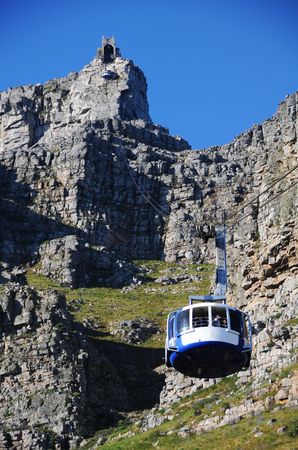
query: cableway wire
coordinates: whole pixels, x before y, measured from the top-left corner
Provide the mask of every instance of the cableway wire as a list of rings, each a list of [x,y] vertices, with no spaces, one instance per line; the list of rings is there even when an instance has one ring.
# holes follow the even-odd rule
[[[170,217],[170,212],[166,210],[154,199],[146,191],[142,186],[138,184],[133,175],[126,156],[126,152],[124,148],[122,148],[123,152],[122,150],[123,159],[127,168],[130,177],[133,182],[133,183],[141,194],[148,202],[157,213],[157,214],[162,216],[166,215],[166,216]],[[181,223],[177,219],[173,218],[173,223],[178,224],[176,225],[181,225]]]
[[[142,186],[138,184],[131,172],[131,169],[127,160],[127,158],[125,154],[125,150],[123,148],[123,158],[126,166],[128,170],[129,175],[132,181],[138,190],[141,194],[148,202],[159,215],[163,214],[168,215],[170,214],[169,211],[165,210],[157,201],[150,196]]]
[[[157,213],[159,215],[164,215],[169,216],[170,212],[165,209],[149,194],[146,191],[136,180],[132,173],[127,159],[126,152],[124,148],[122,148],[123,159],[128,170],[129,175],[133,183],[136,187],[140,193],[147,201]],[[244,205],[240,208],[234,213],[229,216],[225,217],[222,224],[225,224],[232,219],[240,214],[244,214],[244,209],[256,202],[259,198],[270,190],[274,186],[284,179],[291,173],[298,168],[298,164],[292,168],[285,173],[279,178],[273,181],[265,190],[261,192],[251,200]],[[259,206],[259,210],[284,193],[298,183],[297,181],[284,190],[277,194],[272,198],[271,197],[264,203]],[[227,230],[232,228],[240,222],[251,215],[251,211],[234,222],[234,223],[227,227]],[[30,149],[38,145],[36,142]],[[180,223],[174,219],[174,223]],[[224,216],[226,216],[224,211]]]
[[[131,169],[127,160],[126,153],[124,148],[122,148],[123,159],[128,170],[129,175],[133,183],[141,194],[159,215],[165,215],[169,216],[170,212],[166,210],[154,199],[146,191],[142,186],[138,184],[131,172]],[[234,213],[224,219],[225,224],[232,219],[242,213],[243,214],[245,208],[256,202],[259,198],[270,190],[274,186],[284,179],[291,173],[298,168],[298,164],[284,174],[279,178],[273,181],[267,188],[252,199],[240,208]],[[272,201],[287,191],[298,183],[297,181],[293,183],[288,187],[274,196],[273,198],[269,197],[269,199],[264,203],[260,205],[258,209],[260,210]],[[227,230],[233,227],[243,220],[251,215],[251,212],[243,216],[238,220],[229,226]],[[32,146],[28,149],[31,149],[38,145],[38,142]],[[175,219],[174,222],[179,223]]]
[[[217,193],[225,190],[232,187],[232,183],[231,185],[230,182],[232,180],[228,180],[228,183],[222,184],[218,184],[213,188],[211,188],[214,193]],[[266,166],[266,172],[268,173],[273,167],[276,168],[276,166],[277,160]],[[233,160],[233,162],[236,161],[243,161],[243,157],[242,159]],[[280,160],[277,162],[281,162],[282,163],[286,161],[284,160]],[[223,164],[221,163],[216,163],[215,160],[213,162],[217,164]],[[251,171],[252,169],[252,168],[250,164],[249,164]],[[250,173],[249,176],[252,176],[252,173]],[[224,163],[228,161],[229,162],[228,160],[225,160]],[[241,210],[243,208],[240,208],[240,212]],[[231,165],[234,163],[230,163]],[[249,184],[249,179],[248,182]]]
[[[258,206],[258,211],[265,207],[266,206],[281,195],[283,194],[293,187],[298,184],[298,180],[295,180],[294,182],[290,184],[287,188],[279,192],[274,196],[271,198],[270,196],[268,200]],[[247,217],[251,216],[251,212],[250,212],[245,215],[239,218],[239,220],[238,220],[226,228],[226,230],[228,230],[232,229]]]
[[[285,173],[279,178],[273,181],[273,183],[263,191],[261,192],[255,197],[240,208],[234,213],[226,218],[226,222],[230,220],[236,216],[240,213],[244,214],[243,213],[243,210],[248,206],[255,202],[257,200],[263,195],[266,193],[274,186],[285,178],[291,173],[298,168],[298,164]]]
[[[256,202],[259,198],[270,190],[274,186],[284,179],[291,173],[298,168],[298,164],[297,164],[277,179],[276,179],[263,191],[236,211],[236,212],[224,219],[224,223],[228,222],[228,221],[237,216],[241,213],[243,214],[244,209],[251,204]],[[158,214],[165,213],[163,214],[169,215],[169,212],[165,210],[162,206],[147,193],[143,187],[138,184],[131,172],[131,169],[127,160],[127,158],[123,151],[124,160],[128,170],[130,177],[135,185],[139,191]],[[261,204],[258,209],[260,210],[272,201],[287,191],[298,183],[298,181],[296,181],[282,191],[277,194],[273,197],[268,199],[265,203]],[[251,215],[251,212],[241,217],[226,229],[230,229],[236,225],[247,217]]]

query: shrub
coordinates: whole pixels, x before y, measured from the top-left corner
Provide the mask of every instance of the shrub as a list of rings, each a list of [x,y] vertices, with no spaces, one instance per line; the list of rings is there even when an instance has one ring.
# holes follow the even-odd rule
[[[230,409],[230,403],[225,401],[223,401],[221,406],[223,411],[225,412],[227,409]]]
[[[298,435],[298,417],[294,419],[293,419],[289,422],[288,427],[287,434],[291,437],[297,437]]]

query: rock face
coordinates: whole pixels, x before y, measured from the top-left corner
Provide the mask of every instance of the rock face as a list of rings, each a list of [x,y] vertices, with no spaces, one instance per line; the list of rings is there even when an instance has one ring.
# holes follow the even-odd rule
[[[174,176],[170,167],[175,160],[174,153],[190,147],[182,138],[170,136],[167,129],[153,124],[149,118],[146,91],[146,81],[141,71],[129,61],[118,58],[108,66],[117,74],[117,79],[105,80],[102,76],[107,67],[99,60],[95,60],[78,74],[72,74],[65,78],[51,81],[43,85],[19,87],[0,94],[0,133],[1,245],[1,259],[10,264],[29,263],[38,261],[39,248],[42,243],[76,234],[84,243],[114,252],[125,258],[157,258],[162,254],[165,219],[162,214],[158,215],[151,205],[155,199],[168,211],[168,183]],[[77,251],[79,260],[82,247],[78,246]],[[166,179],[159,179],[164,172]]]
[[[74,235],[69,235],[62,238],[53,239],[42,244],[39,249],[40,259],[40,267],[39,271],[43,274],[53,279],[63,286],[70,286],[76,288],[82,286],[98,284],[105,286],[111,286],[118,288],[132,281],[133,276],[136,272],[136,268],[131,264],[126,261],[118,259],[115,254],[104,249],[90,247],[89,243],[85,243]]]
[[[297,245],[298,192],[297,187],[297,125],[298,93],[289,96],[280,105],[274,117],[238,136],[231,144],[195,151],[180,137],[171,136],[166,128],[153,124],[149,115],[144,74],[131,62],[118,56],[107,65],[97,58],[79,72],[39,85],[14,88],[0,94],[0,267],[4,280],[13,267],[39,263],[35,269],[65,286],[101,285],[119,287],[131,283],[136,268],[127,260],[164,258],[171,261],[209,262],[213,260],[213,225],[222,220],[223,211],[228,212],[228,244],[230,275],[229,297],[231,302],[250,312],[254,328],[254,352],[250,370],[239,375],[239,383],[253,381],[257,385],[264,379],[270,379],[272,372],[294,361],[298,326],[294,324],[298,266]],[[76,446],[80,427],[89,434],[84,417],[107,415],[106,406],[117,409],[118,397],[126,410],[133,407],[124,383],[128,383],[132,399],[135,380],[130,367],[137,355],[131,354],[129,368],[123,360],[127,378],[123,381],[114,366],[97,346],[87,345],[74,326],[58,294],[39,294],[26,287],[12,285],[1,293],[1,355],[1,424],[6,427],[0,436],[0,448],[9,448],[17,442],[24,442],[18,448],[48,448],[51,437],[47,430],[57,433],[57,445],[65,440],[72,446]],[[169,369],[160,402],[165,406],[209,383],[184,378]],[[93,381],[103,375],[105,381],[100,387]],[[107,67],[114,74],[109,79],[104,76]],[[96,393],[89,393],[90,385],[96,385]],[[114,352],[123,358],[123,347]],[[150,398],[148,388],[143,396]],[[157,381],[155,395],[160,385]]]
[[[255,387],[271,377],[273,372],[296,361],[297,333],[297,325],[290,325],[296,317],[297,299],[298,230],[297,175],[298,171],[297,116],[297,94],[292,94],[281,104],[275,116],[261,125],[255,127],[235,139],[232,143],[215,150],[218,156],[217,175],[207,172],[209,182],[221,178],[222,182],[217,190],[215,185],[211,199],[229,212],[233,208],[240,213],[228,221],[228,234],[229,302],[247,311],[250,315],[254,328],[253,344],[254,348],[250,371],[239,373],[239,383],[253,382]],[[161,403],[165,405],[193,392],[204,385],[201,381],[187,379],[170,371],[167,374],[165,387],[161,395]],[[208,201],[208,196],[204,198],[203,211]],[[280,184],[274,182],[282,177]]]
[[[59,448],[76,448],[82,437],[92,434],[99,425],[111,425],[120,411],[130,410],[134,406],[116,369],[104,353],[101,347],[84,338],[80,328],[75,324],[66,308],[65,299],[62,295],[54,291],[36,292],[28,287],[15,284],[7,284],[0,296],[0,327],[1,331],[0,342],[1,362],[0,375],[1,379],[0,392],[0,449],[17,448],[25,449],[38,448],[42,449],[53,448],[56,443]]]
[[[122,258],[143,259],[164,257],[169,260],[189,259],[199,261],[208,260],[213,253],[213,241],[202,238],[197,227],[221,219],[223,209],[233,211],[265,190],[275,178],[295,165],[297,149],[295,133],[297,100],[295,93],[283,103],[274,118],[236,138],[231,144],[202,151],[189,151],[187,143],[180,138],[171,137],[165,129],[150,123],[146,106],[140,111],[130,104],[131,109],[137,111],[134,118],[119,112],[130,108],[119,107],[127,101],[120,92],[120,79],[126,82],[131,96],[144,94],[145,82],[138,69],[127,61],[119,61],[119,79],[107,81],[101,78],[102,64],[97,60],[78,74],[50,82],[43,86],[18,88],[1,94],[1,197],[2,223],[1,254],[4,261],[18,263],[37,261],[41,243],[70,235],[76,235],[87,244],[115,252]],[[253,211],[253,220],[249,217],[241,220],[241,229],[234,233],[234,248],[239,256],[239,246],[264,238],[272,241],[275,229],[274,222],[288,224],[289,237],[295,224],[296,199],[295,186],[283,195],[283,207],[277,209],[278,200],[259,209],[261,200],[264,204],[271,194],[277,193],[280,186],[276,185],[247,209],[247,213]],[[85,98],[85,104],[94,103],[94,97],[99,101],[85,114],[80,114],[74,98]],[[116,93],[120,106],[109,115],[105,105],[113,103]],[[286,188],[295,177],[295,171],[283,181]],[[251,281],[247,279],[244,284],[247,290]],[[40,125],[40,120],[45,120],[47,125]],[[132,81],[127,82],[129,73]],[[81,88],[84,94],[78,95]]]
[[[81,423],[86,394],[86,377],[84,366],[86,342],[76,331],[66,310],[64,298],[53,292],[41,296],[27,287],[22,287],[14,283],[7,286],[1,294],[0,303],[1,319],[0,323],[1,333],[0,345],[1,351],[0,428],[6,430],[0,438],[7,441],[7,446],[2,443],[1,448],[11,448],[8,442],[29,442],[31,438],[47,442],[50,438],[49,430],[59,437],[61,445],[64,441],[74,441]]]
[[[40,244],[74,234],[85,244],[102,248],[123,258],[136,259],[165,258],[169,260],[189,259],[199,261],[208,260],[213,253],[213,241],[204,239],[198,229],[203,225],[221,220],[222,210],[233,211],[265,190],[275,178],[293,167],[297,158],[296,131],[297,94],[290,96],[280,106],[276,115],[261,126],[256,126],[227,145],[200,151],[189,151],[189,146],[183,139],[170,136],[167,129],[153,124],[148,114],[145,79],[141,71],[129,61],[118,57],[109,65],[117,75],[117,79],[107,80],[102,77],[107,65],[96,59],[79,73],[41,85],[16,88],[0,94],[1,133],[0,137],[1,197],[2,222],[1,253],[3,261],[16,263],[37,262]],[[254,215],[241,219],[241,226],[234,234],[234,247],[238,261],[240,247],[258,240],[273,241],[276,223],[288,224],[288,241],[295,224],[297,203],[294,187],[282,196],[283,208],[276,208],[280,201],[259,207],[281,187],[277,184],[244,211]],[[283,182],[284,187],[288,187],[296,175],[293,171]],[[247,290],[252,282],[249,278],[241,281]],[[75,250],[80,257],[82,246]]]
[[[130,320],[118,322],[111,322],[111,335],[117,335],[122,340],[132,344],[139,344],[144,341],[150,337],[154,334],[161,331],[147,319],[140,319],[136,320]]]

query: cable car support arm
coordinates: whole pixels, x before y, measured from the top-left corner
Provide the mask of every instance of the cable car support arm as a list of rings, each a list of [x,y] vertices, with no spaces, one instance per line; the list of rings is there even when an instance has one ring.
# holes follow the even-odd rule
[[[224,224],[216,227],[215,243],[216,245],[216,272],[215,287],[214,294],[210,295],[200,296],[189,296],[189,304],[193,304],[193,302],[198,301],[217,302],[221,301],[226,304],[227,277],[226,251],[226,230]]]

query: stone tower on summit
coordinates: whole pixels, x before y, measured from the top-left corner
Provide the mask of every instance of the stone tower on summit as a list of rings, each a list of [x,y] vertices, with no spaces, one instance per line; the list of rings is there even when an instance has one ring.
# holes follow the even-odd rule
[[[107,37],[103,36],[102,39],[102,45],[101,47],[97,49],[96,58],[96,59],[100,59],[105,63],[109,63],[115,60],[116,57],[120,57],[121,55],[119,48],[116,47],[115,38],[113,37]]]

